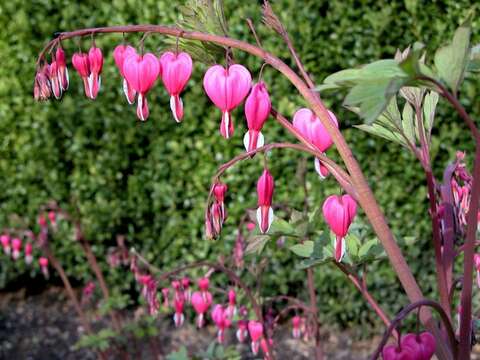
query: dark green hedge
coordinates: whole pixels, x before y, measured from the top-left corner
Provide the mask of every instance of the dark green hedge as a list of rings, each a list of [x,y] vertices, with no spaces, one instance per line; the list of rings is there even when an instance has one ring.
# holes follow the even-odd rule
[[[71,87],[61,102],[35,103],[31,95],[37,54],[53,32],[93,26],[145,23],[172,24],[179,17],[173,1],[155,0],[70,1],[64,0],[12,0],[2,4],[0,42],[0,227],[11,223],[10,214],[17,214],[33,226],[38,206],[53,198],[66,207],[74,201],[79,207],[83,224],[99,258],[104,260],[107,247],[114,245],[116,233],[127,234],[129,246],[134,246],[159,266],[171,267],[178,263],[228,253],[232,246],[234,226],[246,207],[256,206],[255,183],[262,165],[259,157],[230,170],[224,179],[229,184],[228,208],[230,216],[222,240],[208,243],[202,236],[203,207],[211,177],[217,166],[243,150],[242,138],[245,127],[241,110],[235,111],[236,136],[227,142],[218,133],[220,115],[204,95],[201,82],[205,67],[197,63],[184,97],[185,121],[178,126],[171,117],[166,93],[159,85],[150,93],[151,117],[145,124],[137,122],[134,108],[127,106],[121,91],[121,83],[111,55],[113,48],[122,40],[120,35],[99,36],[96,41],[106,56],[100,97],[92,102],[83,97],[80,79],[71,68]],[[308,1],[278,0],[272,4],[287,26],[307,69],[319,83],[326,75],[338,70],[382,58],[392,57],[397,47],[403,48],[417,40],[425,42],[430,52],[447,41],[471,4],[468,0],[431,1]],[[430,248],[426,198],[421,170],[412,157],[399,148],[352,128],[359,120],[341,107],[342,94],[325,95],[325,101],[337,114],[343,130],[367,176],[396,234],[400,237],[413,236],[414,244],[403,248],[426,293],[431,294],[433,283],[433,252]],[[317,278],[322,315],[325,321],[343,325],[377,322],[354,290],[339,273],[328,266],[318,269]],[[252,17],[267,48],[291,63],[285,46],[274,34],[260,24],[260,1],[225,0],[225,5],[232,36],[252,41],[244,18]],[[435,132],[438,136],[434,140],[435,161],[440,169],[452,157],[456,149],[472,151],[470,137],[450,109],[442,104]],[[264,282],[267,294],[279,289],[292,292],[303,291],[303,273],[294,270],[295,257],[272,244],[264,255],[272,258]],[[302,191],[294,176],[301,154],[275,151],[270,158],[270,165],[277,184],[275,200],[299,207],[302,203]],[[405,303],[403,293],[385,261],[371,268],[369,277],[375,294],[389,311],[396,311]],[[276,108],[289,116],[304,103],[287,81],[267,67],[265,75]],[[83,282],[89,277],[87,266],[75,244],[66,238],[56,240],[55,245],[70,274]],[[308,180],[312,204],[320,204],[327,193],[339,191],[333,181],[319,183],[310,160]],[[468,79],[462,90],[464,103],[477,118],[480,113],[480,103],[472,104],[480,88],[478,80]],[[24,269],[13,268],[9,262],[1,258],[0,287],[15,279]],[[268,141],[291,139],[273,120],[268,120],[265,132]],[[235,51],[237,61],[245,63],[256,75],[262,62]],[[109,272],[109,282],[120,289],[131,286],[124,279],[124,273]],[[88,48],[90,41],[64,41],[64,47],[70,56],[80,46]],[[153,51],[165,46],[158,35],[147,37],[146,49]],[[140,35],[128,35],[127,40],[137,44]],[[478,20],[474,25],[474,39],[478,42]]]

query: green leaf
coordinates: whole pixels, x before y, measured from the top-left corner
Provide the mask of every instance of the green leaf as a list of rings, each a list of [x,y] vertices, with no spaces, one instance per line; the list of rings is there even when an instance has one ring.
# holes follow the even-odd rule
[[[357,257],[360,244],[360,239],[359,241],[358,237],[353,234],[348,234],[345,239],[347,247],[347,253],[352,257]]]
[[[423,104],[424,120],[424,127],[429,139],[430,139],[431,129],[432,131],[434,120],[436,107],[439,99],[439,94],[433,91],[431,91],[425,95]]]
[[[404,107],[402,114],[402,125],[404,133],[406,137],[412,145],[416,144],[415,131],[415,117],[412,106],[407,102]]]
[[[270,234],[283,235],[290,236],[295,235],[295,228],[288,222],[280,218],[276,217],[275,217],[270,228],[269,232]]]
[[[372,239],[363,244],[360,248],[358,252],[358,257],[361,258],[366,256],[372,247],[378,243],[377,239]]]
[[[471,48],[469,60],[467,66],[466,71],[475,72],[480,72],[480,44],[477,44]]]
[[[456,93],[463,79],[466,66],[468,61],[471,30],[471,16],[456,30],[453,39],[451,43],[437,50],[434,58],[434,62],[440,77],[444,80],[454,93]]]
[[[267,235],[256,235],[249,238],[247,239],[248,243],[246,247],[245,252],[247,254],[257,253],[261,253],[262,252],[264,247],[271,237]]]
[[[168,354],[166,358],[168,360],[189,360],[187,349],[183,346],[177,351],[169,354]]]
[[[305,241],[304,243],[296,244],[292,246],[289,248],[292,252],[301,257],[310,257],[313,252],[314,248],[314,242],[312,241]]]

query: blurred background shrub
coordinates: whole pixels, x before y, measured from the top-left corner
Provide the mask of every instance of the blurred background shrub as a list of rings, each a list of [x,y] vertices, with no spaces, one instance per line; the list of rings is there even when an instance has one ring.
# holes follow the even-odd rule
[[[177,1],[153,0],[72,1],[68,0],[13,0],[3,3],[0,12],[0,134],[0,227],[11,226],[13,213],[35,228],[38,206],[52,199],[67,208],[78,206],[85,232],[108,275],[108,282],[120,293],[132,288],[133,278],[125,278],[125,271],[110,270],[106,262],[107,249],[115,244],[116,234],[125,234],[128,242],[159,267],[171,268],[178,264],[230,253],[235,236],[236,223],[247,208],[256,207],[255,185],[262,166],[262,158],[258,156],[231,169],[223,179],[229,186],[227,201],[229,217],[221,239],[213,243],[203,239],[203,211],[211,178],[217,166],[243,151],[242,138],[245,128],[242,109],[235,110],[236,135],[227,142],[218,133],[220,114],[203,93],[202,82],[205,65],[197,63],[184,95],[185,115],[183,124],[177,125],[170,114],[167,94],[159,82],[149,95],[151,115],[146,123],[137,122],[134,107],[127,105],[121,90],[121,80],[113,61],[112,49],[123,40],[121,35],[102,35],[95,39],[105,56],[101,93],[96,101],[87,100],[83,94],[80,79],[70,66],[70,88],[61,101],[35,103],[31,95],[37,53],[54,32],[87,27],[141,23],[174,24],[178,18]],[[272,5],[288,29],[307,70],[319,84],[329,73],[382,58],[392,58],[397,48],[404,48],[415,41],[425,42],[430,53],[449,39],[471,5],[469,0],[425,1],[408,0],[380,1],[276,0]],[[352,128],[360,120],[342,107],[342,94],[325,94],[324,101],[337,115],[343,132],[354,151],[426,295],[433,296],[434,270],[424,181],[420,167],[411,156],[396,146]],[[362,332],[378,322],[355,290],[333,266],[327,265],[316,270],[322,321],[344,327],[362,324]],[[261,1],[225,0],[225,8],[232,37],[254,42],[244,20],[249,16],[253,19],[266,48],[293,66],[285,44],[260,22]],[[305,290],[304,273],[294,269],[298,259],[287,250],[270,243],[261,257],[270,259],[263,281],[265,296],[279,292],[301,295]],[[449,107],[441,102],[435,126],[433,152],[438,175],[457,149],[471,153],[473,146],[468,133]],[[276,150],[269,157],[269,165],[276,181],[275,201],[301,209],[304,191],[295,176],[302,154]],[[369,279],[373,293],[391,314],[407,301],[386,260],[369,267]],[[264,72],[274,106],[289,117],[304,103],[289,82],[268,66]],[[76,244],[69,237],[55,240],[55,247],[69,274],[83,284],[92,276]],[[313,160],[308,158],[308,183],[311,207],[320,206],[325,196],[340,191],[332,179],[321,183],[313,170]],[[37,272],[16,266],[2,257],[0,265],[0,287],[5,287]],[[480,115],[479,80],[468,78],[462,89],[462,100],[475,119]],[[292,141],[291,137],[270,118],[264,127],[267,141]],[[256,77],[262,63],[257,59],[235,51],[235,60],[246,65]],[[146,50],[159,53],[166,45],[161,36],[153,34],[145,42]],[[65,42],[63,46],[69,56],[80,47],[85,50],[90,46],[90,38]],[[126,36],[127,41],[137,46],[141,34]],[[473,23],[475,44],[480,39],[477,20]],[[250,256],[249,261],[259,263],[260,257]],[[338,158],[333,149],[330,156]]]

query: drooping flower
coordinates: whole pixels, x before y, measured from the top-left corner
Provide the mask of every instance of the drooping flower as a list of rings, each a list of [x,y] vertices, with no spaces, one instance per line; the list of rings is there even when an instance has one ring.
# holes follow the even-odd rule
[[[242,234],[239,232],[236,239],[234,246],[233,253],[233,259],[236,267],[240,269],[244,267],[244,252],[245,242]]]
[[[53,211],[49,211],[48,214],[48,218],[52,226],[56,226],[56,213]]]
[[[270,339],[262,338],[260,341],[260,345],[264,354],[268,354],[269,352],[269,347],[272,347],[273,345],[273,339],[269,338]],[[268,359],[270,358],[266,355],[264,359]]]
[[[168,288],[162,288],[161,293],[162,291],[163,301],[164,299],[163,306],[166,308],[170,307],[169,306],[169,293],[170,289]]]
[[[220,230],[227,217],[224,203],[225,195],[228,189],[227,185],[221,182],[214,183],[213,191],[213,195],[214,193],[216,207],[212,207],[213,224],[219,223],[218,228],[219,226]]]
[[[211,316],[218,330],[217,335],[217,341],[221,344],[223,344],[225,337],[225,329],[229,328],[232,323],[231,318],[226,309],[222,305],[217,304],[213,308]]]
[[[254,320],[250,320],[248,323],[248,329],[251,339],[251,349],[254,355],[257,355],[259,350],[260,345],[260,341],[263,336],[263,327],[262,323]]]
[[[3,248],[4,254],[9,256],[11,254],[10,237],[9,235],[5,234],[4,234],[0,236],[0,241]]]
[[[103,64],[103,56],[102,52],[100,48],[97,48],[95,45],[90,48],[88,55],[90,70],[90,74],[88,80],[90,91],[91,99],[95,99],[97,96],[100,89],[101,83],[101,75]]]
[[[160,59],[162,69],[162,73],[161,75],[163,83],[167,91],[170,95],[170,107],[174,117],[177,122],[181,122],[184,114],[183,107],[183,102],[179,95],[182,92],[191,76],[192,70],[192,60],[189,54],[184,52],[176,53],[170,51],[163,54]]]
[[[38,69],[35,76],[34,85],[34,89],[33,94],[36,101],[48,100],[51,95],[51,86],[49,78],[49,67],[47,63],[45,65]]]
[[[261,131],[262,128],[269,115],[271,108],[271,102],[265,83],[261,81],[253,86],[251,91],[245,102],[245,114],[247,122],[248,130],[244,137],[244,145],[247,151],[251,151],[264,145],[264,137]]]
[[[297,315],[292,318],[292,334],[293,338],[298,339],[301,337],[301,330],[302,320],[300,316]]]
[[[213,299],[211,293],[207,291],[203,292],[196,291],[192,295],[191,302],[194,309],[197,314],[197,327],[202,328],[204,324],[205,314],[208,310],[212,303]]]
[[[89,281],[84,287],[82,291],[82,303],[86,304],[87,303],[91,300],[92,297],[96,287],[95,283],[93,281]]]
[[[138,91],[137,108],[137,115],[139,119],[143,121],[147,120],[149,113],[148,103],[146,97],[146,95],[153,86],[158,77],[161,72],[160,64],[157,57],[151,53],[147,53],[142,55],[133,54],[126,57],[123,64],[123,71],[124,77],[133,90]]]
[[[44,277],[48,279],[49,275],[48,265],[49,263],[48,258],[44,257],[40,257],[38,261],[41,268],[42,274],[43,272]]]
[[[257,183],[258,207],[256,215],[257,215],[257,220],[261,233],[267,233],[273,221],[274,216],[272,206],[271,208],[274,189],[274,180],[272,176],[268,170],[264,168],[264,171]]]
[[[139,278],[140,282],[142,285],[142,293],[148,305],[150,315],[157,315],[160,305],[157,296],[157,284],[153,276],[149,275],[141,275]]]
[[[336,241],[334,242],[335,256],[335,261],[340,262],[345,253],[345,240],[344,238],[347,234],[350,226],[356,214],[357,209],[357,205],[355,201],[349,194],[341,196],[335,195],[329,196],[325,201],[322,208],[324,217],[331,230],[336,236]]]
[[[100,76],[103,66],[103,56],[101,50],[93,45],[87,54],[85,53],[74,53],[72,60],[72,64],[82,78],[84,86],[85,95],[92,100],[96,99],[101,85],[101,76]]]
[[[184,300],[183,296],[179,296],[174,298],[174,303],[175,313],[173,318],[176,327],[179,327],[183,325],[185,318],[184,313],[183,315],[184,305]]]
[[[222,118],[220,128],[220,132],[224,138],[230,138],[234,132],[234,128],[233,121],[231,117],[231,111],[243,101],[249,92],[251,85],[251,76],[249,71],[244,66],[237,64],[233,64],[226,69],[222,66],[216,64],[208,69],[204,77],[203,84],[205,91],[210,99],[222,112]]]
[[[411,333],[404,336],[401,341],[402,348],[407,347],[413,350],[414,356],[414,360],[430,360],[435,353],[436,343],[435,339],[430,332],[423,332],[420,334],[413,334]]]
[[[237,340],[241,343],[243,343],[246,339],[248,335],[248,328],[247,330],[248,321],[246,320],[239,320],[237,323],[238,330],[237,328],[236,334]]]
[[[65,53],[62,47],[58,46],[56,50],[55,57],[56,64],[58,69],[58,75],[60,86],[62,90],[62,91],[66,91],[68,89],[69,85],[69,78],[68,69],[66,65],[66,60]]]
[[[330,148],[333,142],[329,134],[319,118],[308,108],[301,108],[294,114],[293,121],[293,126],[311,143],[321,152],[324,152]],[[321,162],[316,158],[315,165],[315,169],[322,179],[328,174],[321,166]],[[332,111],[328,111],[331,120],[333,124],[338,127],[338,122]]]
[[[187,303],[190,303],[191,301],[191,294],[190,283],[190,279],[187,277],[183,277],[185,278],[182,278],[181,282],[184,294],[185,299]]]
[[[48,79],[49,77],[52,92],[56,99],[60,99],[62,95],[62,87],[60,82],[59,71],[57,62],[54,59],[48,66]]]
[[[31,243],[29,242],[28,241],[25,245],[25,261],[27,265],[30,265],[32,263],[33,259],[32,252],[33,254],[33,247]]]
[[[416,360],[415,356],[413,353],[412,349],[410,347],[404,346],[398,347],[398,345],[392,345],[385,346],[382,351],[382,354],[383,360]]]
[[[20,257],[20,252],[22,247],[22,243],[21,239],[17,238],[14,238],[12,241],[12,257],[15,261],[16,260]]]
[[[232,318],[236,315],[237,311],[236,304],[236,293],[234,289],[230,289],[228,292],[228,305],[226,310],[231,319]]]
[[[122,45],[124,44],[116,46],[114,50],[113,55],[115,63],[122,77],[123,81],[123,91],[127,100],[129,104],[133,104],[135,101],[136,92],[129,84],[124,75],[123,66],[126,58],[132,55],[137,55],[136,49],[129,45]]]
[[[209,278],[205,277],[198,279],[198,287],[200,288],[201,292],[207,292],[209,288]]]

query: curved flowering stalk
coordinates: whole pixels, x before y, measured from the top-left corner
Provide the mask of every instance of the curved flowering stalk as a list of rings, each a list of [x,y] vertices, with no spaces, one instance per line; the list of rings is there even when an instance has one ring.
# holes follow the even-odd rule
[[[245,42],[221,36],[193,31],[191,32],[178,28],[156,25],[132,25],[128,26],[116,26],[84,29],[71,32],[63,32],[58,34],[57,38],[49,42],[41,52],[37,61],[38,66],[44,58],[44,54],[60,41],[75,37],[103,33],[116,33],[141,32],[158,33],[193,40],[216,43],[223,46],[242,50],[260,58],[287,77],[305,99],[311,109],[320,120],[332,139],[352,178],[352,185],[356,191],[358,200],[383,246],[389,259],[411,302],[416,302],[423,298],[422,293],[393,235],[361,169],[340,131],[331,121],[328,111],[320,99],[296,72],[278,58],[261,48]],[[431,312],[426,309],[422,309],[421,316],[422,320],[437,339],[441,340],[441,335],[432,317]],[[439,345],[437,353],[442,360],[452,357],[450,351],[443,342],[438,341]],[[465,268],[470,264],[469,275],[470,281],[473,268],[473,253],[471,257],[466,257]],[[296,131],[288,130],[307,146],[311,146],[308,141],[304,142]],[[480,183],[473,195],[477,197],[480,190]],[[480,172],[480,160],[475,170]],[[480,148],[478,148],[478,158],[480,159]],[[473,207],[478,208],[478,204],[475,203]],[[473,236],[476,229],[473,228]]]

